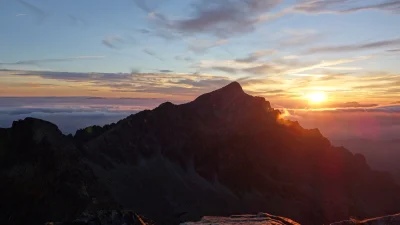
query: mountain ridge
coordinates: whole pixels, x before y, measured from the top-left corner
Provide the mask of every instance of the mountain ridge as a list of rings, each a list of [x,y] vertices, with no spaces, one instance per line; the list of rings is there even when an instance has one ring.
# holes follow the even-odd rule
[[[81,135],[80,144],[63,136],[59,130],[47,133],[54,128],[43,121],[43,130],[40,122],[33,122],[36,133],[27,133],[25,139],[38,134],[46,141],[46,146],[35,147],[40,143],[31,143],[18,147],[12,134],[18,124],[32,125],[31,118],[15,123],[12,128],[0,130],[0,146],[5,146],[6,152],[12,156],[4,159],[15,159],[16,150],[43,148],[57,156],[54,160],[61,163],[70,157],[79,160],[70,162],[80,175],[76,177],[53,175],[49,182],[59,185],[73,181],[73,193],[81,193],[80,181],[89,180],[81,211],[91,208],[99,208],[98,199],[121,208],[129,208],[161,224],[175,224],[189,220],[199,219],[204,215],[227,216],[232,214],[266,212],[290,218],[305,224],[320,224],[343,220],[353,215],[366,218],[399,212],[400,188],[388,174],[371,170],[362,155],[351,153],[343,147],[335,147],[316,129],[305,129],[297,122],[282,119],[278,110],[272,108],[269,102],[261,97],[254,97],[245,93],[238,82],[234,82],[220,89],[200,96],[193,101],[182,105],[164,103],[152,110],[146,110],[130,116],[92,136]],[[8,194],[18,178],[12,172],[18,164],[11,160],[10,168],[0,170],[3,179],[10,179],[10,184],[1,190]],[[51,220],[60,221],[76,216],[77,212],[71,212],[67,217],[55,216]],[[47,162],[46,157],[33,160],[29,158],[27,167],[38,162]],[[28,186],[35,184],[35,179],[24,179]],[[64,167],[55,165],[56,171],[65,172]],[[75,194],[73,198],[80,200],[80,194]]]

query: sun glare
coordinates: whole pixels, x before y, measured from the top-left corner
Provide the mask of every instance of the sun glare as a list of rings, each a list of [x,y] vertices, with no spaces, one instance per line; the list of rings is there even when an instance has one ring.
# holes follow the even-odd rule
[[[311,93],[307,95],[307,98],[310,102],[315,103],[320,103],[326,100],[326,94],[322,92],[313,92],[315,93]]]

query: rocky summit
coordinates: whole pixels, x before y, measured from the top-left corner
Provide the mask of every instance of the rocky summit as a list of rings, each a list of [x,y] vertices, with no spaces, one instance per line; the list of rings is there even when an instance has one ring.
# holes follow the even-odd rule
[[[128,210],[157,224],[178,224],[190,221],[198,221],[204,216],[227,216],[235,214],[255,214],[259,212],[266,212],[292,219],[306,225],[327,224],[355,216],[359,218],[370,218],[400,212],[400,188],[388,173],[371,170],[362,154],[354,154],[342,147],[335,147],[316,129],[303,129],[298,122],[286,120],[264,98],[250,96],[243,91],[239,83],[234,82],[218,90],[202,95],[193,101],[182,105],[177,105],[167,102],[152,110],[146,110],[130,116],[111,126],[84,128],[73,137],[63,135],[55,124],[32,118],[14,122],[11,128],[0,129],[0,224],[42,224],[49,221],[74,221],[83,215],[101,210]]]

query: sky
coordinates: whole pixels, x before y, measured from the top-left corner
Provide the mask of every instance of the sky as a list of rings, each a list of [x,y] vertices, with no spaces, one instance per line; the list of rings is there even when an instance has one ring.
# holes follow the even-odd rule
[[[0,126],[7,126],[16,115],[46,115],[51,107],[58,113],[85,112],[117,113],[118,118],[145,108],[152,108],[164,100],[180,103],[192,100],[199,95],[221,87],[233,81],[238,81],[247,93],[265,97],[274,107],[282,109],[292,117],[296,118],[295,110],[344,110],[368,112],[391,113],[400,111],[400,0],[186,0],[84,0],[2,0],[0,4],[0,114]]]

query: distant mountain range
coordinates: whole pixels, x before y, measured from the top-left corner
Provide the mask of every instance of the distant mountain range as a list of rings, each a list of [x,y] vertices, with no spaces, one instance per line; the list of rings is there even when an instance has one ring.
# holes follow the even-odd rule
[[[244,93],[239,83],[234,82],[218,90],[202,95],[190,103],[177,105],[167,102],[152,110],[145,110],[108,126],[85,128],[70,136],[63,135],[56,125],[39,119],[29,118],[14,122],[11,128],[0,130],[0,224],[42,224],[47,221],[72,221],[83,213],[100,210],[131,210],[156,224],[177,224],[187,221],[199,220],[203,216],[226,216],[234,214],[266,212],[286,217],[307,225],[324,224],[347,219],[351,216],[366,218],[392,214],[400,212],[400,187],[388,173],[371,170],[362,154],[354,154],[342,147],[335,147],[316,129],[304,129],[298,123],[280,118],[280,112],[272,108],[269,102],[261,97],[254,97]]]
[[[368,164],[374,169],[382,171],[389,171],[400,185],[400,162],[399,164],[400,156],[400,139],[388,140],[381,140],[359,139],[354,139],[338,140],[332,140],[332,144],[339,146],[344,146],[354,153],[363,154],[366,158]]]

